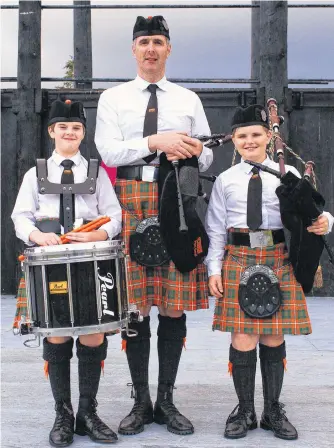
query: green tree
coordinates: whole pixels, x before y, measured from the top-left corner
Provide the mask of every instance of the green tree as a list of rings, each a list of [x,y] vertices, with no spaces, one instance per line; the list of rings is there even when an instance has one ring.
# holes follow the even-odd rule
[[[62,68],[65,69],[65,74],[64,78],[66,78],[70,79],[74,78],[74,60],[73,56],[70,56],[70,59],[66,61],[65,66]],[[74,84],[73,81],[64,81],[63,85],[59,86],[56,86],[56,89],[70,89],[74,88]]]

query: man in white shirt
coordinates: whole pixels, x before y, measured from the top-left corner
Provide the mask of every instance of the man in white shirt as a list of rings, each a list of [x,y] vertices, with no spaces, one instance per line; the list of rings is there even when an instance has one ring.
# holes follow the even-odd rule
[[[132,51],[137,63],[137,77],[132,81],[107,90],[102,93],[98,104],[95,141],[105,165],[118,167],[116,189],[121,205],[128,209],[123,214],[123,228],[122,235],[128,249],[130,235],[134,233],[138,222],[145,218],[158,215],[158,187],[157,182],[159,155],[164,152],[170,162],[197,156],[200,171],[206,170],[212,162],[212,151],[191,135],[209,135],[210,131],[201,101],[195,93],[166,80],[165,73],[166,62],[171,52],[169,29],[162,15],[148,18],[138,17],[134,27]],[[205,267],[201,264],[188,274],[183,275],[175,267],[173,262],[156,267],[145,267],[131,260],[129,264],[128,287],[131,303],[136,304],[144,316],[144,321],[133,326],[138,333],[138,337],[128,338],[123,335],[134,391],[135,404],[129,415],[120,423],[119,432],[127,435],[136,434],[144,430],[144,424],[154,422],[167,425],[167,430],[180,435],[192,434],[194,430],[192,423],[176,409],[173,403],[173,389],[186,333],[186,316],[183,311],[208,307]],[[150,348],[150,310],[152,305],[159,306],[158,346],[159,366],[158,396],[153,412],[148,383],[148,371]]]
[[[76,342],[79,378],[79,390],[80,394],[78,411],[75,419],[71,402],[70,361],[73,355],[73,338],[66,336],[55,336],[45,337],[43,341],[43,357],[46,363],[45,370],[50,379],[50,383],[55,402],[56,418],[49,436],[49,444],[55,447],[65,447],[73,443],[74,427],[76,421],[75,432],[80,435],[88,435],[93,441],[103,443],[114,443],[118,437],[99,417],[96,412],[97,403],[96,399],[101,373],[101,368],[107,355],[108,340],[103,333],[80,335]],[[76,194],[71,207],[61,202],[60,194],[42,194],[38,187],[36,167],[32,167],[24,176],[12,215],[16,234],[26,245],[51,246],[61,244],[60,235],[61,230],[60,221],[65,228],[69,221],[71,229],[75,219],[92,220],[102,215],[110,217],[110,221],[94,231],[77,233],[71,232],[66,235],[72,243],[102,241],[113,238],[121,231],[121,208],[106,172],[101,168],[96,181],[96,192],[91,194]],[[66,103],[55,101],[51,107],[48,128],[49,134],[55,143],[55,149],[52,155],[47,161],[47,178],[51,183],[67,184],[84,182],[87,178],[87,161],[80,153],[79,146],[85,134],[86,121],[82,102],[71,103],[68,99]],[[65,317],[68,306],[68,297],[57,294],[56,299],[49,297],[50,314],[57,323],[70,320]],[[96,298],[89,295],[89,278],[84,276],[85,268],[83,265],[80,269],[82,287],[79,301],[86,299],[96,302]],[[22,314],[22,308],[26,308],[25,287],[18,296],[20,301],[18,314]],[[59,267],[64,267],[56,264],[49,267],[47,273],[48,283]],[[68,219],[65,216],[64,205],[70,209]],[[80,310],[81,315],[85,314],[87,306]],[[21,319],[17,314],[14,325]],[[77,265],[85,263],[78,263],[72,270],[72,275]]]
[[[215,182],[211,196],[206,218],[206,229],[210,239],[209,251],[205,261],[208,267],[210,293],[217,298],[212,329],[231,333],[232,342],[230,348],[229,367],[239,402],[226,421],[225,438],[234,439],[245,437],[248,431],[258,427],[254,404],[255,380],[258,342],[261,367],[264,401],[264,410],[260,424],[263,429],[271,430],[276,437],[288,440],[297,439],[297,431],[287,418],[279,399],[282,387],[286,357],[284,334],[308,334],[312,332],[305,296],[301,286],[296,280],[293,269],[288,257],[276,188],[280,185],[280,179],[245,162],[247,159],[278,170],[278,164],[267,158],[266,149],[271,137],[266,109],[259,105],[253,105],[246,108],[237,110],[232,121],[232,138],[235,146],[242,158],[241,162],[222,173]],[[334,218],[325,211],[307,230],[318,235],[323,235],[332,229]],[[301,177],[294,167],[286,165],[285,169]]]

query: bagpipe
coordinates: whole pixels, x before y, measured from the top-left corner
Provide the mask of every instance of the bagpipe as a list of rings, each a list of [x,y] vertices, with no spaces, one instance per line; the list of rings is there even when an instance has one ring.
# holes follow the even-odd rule
[[[277,101],[271,97],[267,102],[273,134],[273,149],[277,156],[279,165],[279,172],[261,164],[246,160],[250,164],[277,177],[281,180],[281,184],[276,190],[280,205],[281,220],[284,226],[288,231],[288,239],[289,258],[292,265],[296,279],[301,285],[305,293],[310,292],[313,286],[322,287],[322,280],[320,258],[325,247],[327,251],[330,262],[334,264],[334,256],[325,236],[308,232],[307,228],[322,214],[325,201],[323,197],[316,189],[316,185],[314,169],[315,164],[311,161],[305,162],[290,148],[284,142],[280,134],[280,125],[284,122],[283,117],[278,116]],[[286,172],[285,168],[284,155],[286,149],[306,166],[304,174],[301,179],[291,172]]]
[[[201,178],[214,182],[217,177],[199,174],[198,158],[194,156],[188,159],[171,162],[167,160],[166,154],[162,153],[160,157],[158,188],[159,192],[159,213],[160,231],[168,253],[178,270],[183,273],[190,272],[200,263],[208,253],[209,239],[196,208],[198,197],[202,197],[207,201],[200,182]],[[210,148],[220,146],[231,140],[231,136],[223,134],[214,134],[210,136],[200,135],[193,136]]]

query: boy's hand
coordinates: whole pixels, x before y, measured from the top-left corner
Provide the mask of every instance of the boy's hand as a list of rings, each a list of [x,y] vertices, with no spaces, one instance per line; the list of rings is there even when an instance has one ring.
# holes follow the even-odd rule
[[[217,298],[221,298],[223,294],[223,288],[222,279],[221,275],[213,275],[209,277],[209,290],[211,295]]]
[[[39,230],[33,230],[29,236],[29,240],[34,243],[35,243],[40,246],[48,246],[61,244],[61,242],[60,238],[57,234],[53,233],[44,233]]]
[[[307,227],[308,232],[313,233],[317,235],[325,235],[328,231],[329,226],[329,222],[328,217],[324,215],[320,215],[317,220],[313,222],[311,226]]]
[[[108,239],[108,235],[106,231],[102,229],[97,230],[88,232],[71,232],[66,235],[66,239],[67,238],[73,243],[81,243],[88,242],[103,241]]]

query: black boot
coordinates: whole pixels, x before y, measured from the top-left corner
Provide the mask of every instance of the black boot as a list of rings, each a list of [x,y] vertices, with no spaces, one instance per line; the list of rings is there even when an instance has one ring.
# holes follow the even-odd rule
[[[52,344],[45,338],[43,342],[43,359],[48,362],[48,372],[52,391],[56,404],[55,406],[56,414],[55,422],[49,435],[49,442],[51,446],[58,447],[66,447],[73,443],[74,425],[74,417],[71,402],[70,379],[70,359],[72,358],[73,338],[62,344]]]
[[[298,438],[298,434],[296,428],[290,423],[285,414],[284,405],[278,401],[279,399],[283,383],[284,373],[284,359],[286,358],[285,341],[279,347],[271,347],[260,344],[260,358],[264,400],[264,410],[261,419],[260,425],[262,429],[273,431],[274,435],[279,438],[289,440],[294,440]]]
[[[99,417],[96,412],[97,403],[96,398],[98,390],[101,373],[101,362],[106,359],[107,351],[107,339],[105,338],[103,343],[97,347],[90,347],[82,345],[77,338],[77,354],[79,362],[79,390],[80,394],[78,412],[76,418],[76,426],[75,433],[82,436],[87,435],[95,442],[102,443],[113,443],[117,441],[117,436]]]
[[[173,403],[173,390],[175,382],[183,346],[184,339],[186,336],[186,315],[184,314],[179,318],[173,318],[159,315],[158,338],[159,374],[159,380],[157,400],[154,409],[154,421],[159,424],[167,424],[167,431],[180,435],[186,435],[194,433],[194,428],[191,422],[184,416],[180,413]]]
[[[56,447],[67,447],[73,443],[74,427],[74,415],[72,406],[70,402],[63,401],[59,401],[55,403],[56,416],[55,421],[51,431],[49,435],[49,442],[51,446]]]
[[[176,407],[173,403],[173,385],[168,386],[164,384],[158,384],[158,391],[157,400],[155,404],[154,411],[154,421],[159,424],[167,424],[167,430],[173,433],[180,435],[188,435],[194,433],[194,428],[190,420],[180,413]]]
[[[230,362],[232,365],[232,374],[234,385],[239,401],[239,403],[229,416],[227,420],[224,434],[225,438],[232,439],[236,439],[246,437],[248,430],[252,430],[257,428],[257,419],[254,406],[255,380],[257,359],[256,348],[252,350],[244,352],[236,349],[231,345],[230,348]]]
[[[131,394],[131,398],[134,398],[135,402],[133,407],[131,411],[121,422],[119,426],[118,432],[123,435],[134,435],[139,433],[143,431],[145,424],[149,424],[153,422],[153,407],[152,402],[150,396],[148,385],[142,385],[138,384],[136,385],[132,385],[133,388]]]
[[[126,341],[126,353],[132,381],[133,388],[131,396],[135,401],[134,405],[131,411],[119,424],[118,432],[123,435],[134,435],[144,431],[144,424],[149,424],[153,422],[153,406],[150,396],[148,380],[148,373],[150,349],[150,339],[151,335],[150,328],[150,317],[146,316],[142,322],[132,323],[129,326],[131,330],[137,331],[137,336],[133,337],[128,337],[123,331],[122,336],[123,340]]]

